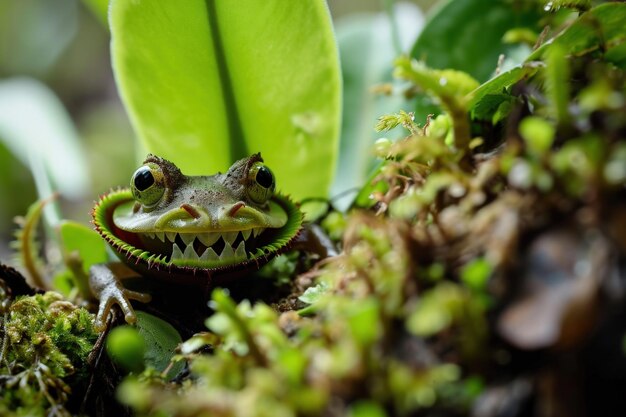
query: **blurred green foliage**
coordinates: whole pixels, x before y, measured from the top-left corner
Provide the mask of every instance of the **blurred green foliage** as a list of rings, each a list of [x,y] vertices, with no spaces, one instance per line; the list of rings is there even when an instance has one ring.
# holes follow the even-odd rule
[[[623,308],[624,292],[615,283],[626,252],[624,194],[626,179],[625,111],[626,5],[618,2],[566,2],[515,1],[458,0],[444,3],[431,17],[409,56],[396,60],[395,71],[405,96],[388,99],[397,106],[379,118],[377,129],[402,131],[402,140],[380,139],[372,151],[379,163],[348,213],[331,212],[321,223],[344,250],[292,282],[292,304],[240,301],[221,288],[213,291],[206,332],[195,335],[174,352],[181,340],[175,328],[151,315],[140,314],[139,337],[128,328],[117,328],[109,340],[109,350],[132,372],[117,389],[118,399],[140,416],[217,414],[239,416],[351,415],[358,416],[413,415],[496,415],[501,408],[519,416],[529,407],[561,406],[563,417],[584,406],[577,390],[564,383],[557,392],[542,388],[557,381],[575,381],[582,376],[568,366],[573,357],[580,369],[607,358],[596,354],[591,362],[585,354],[594,347],[586,342],[607,328],[618,330],[608,349],[623,351],[623,319],[607,323]],[[19,369],[0,368],[9,376],[0,380],[9,390],[0,403],[0,412],[8,413],[20,404],[33,415],[68,398],[65,378],[81,366],[94,339],[88,313],[52,293],[2,303],[1,356],[22,363]],[[355,150],[360,156],[341,159],[362,181],[371,165],[364,154],[373,137],[362,128],[370,119],[374,100],[362,92],[374,82],[387,81],[388,53],[370,45],[366,55],[344,53],[346,113],[358,107],[359,111],[346,116],[344,154]],[[77,245],[86,231],[71,225],[61,229],[66,251],[82,249],[78,271],[103,258],[101,245]],[[371,42],[370,15],[339,40],[345,50]],[[297,269],[298,254],[276,260],[269,270],[284,285]],[[583,400],[614,411],[611,402],[589,394]],[[130,153],[127,141],[113,144],[123,153]],[[611,366],[623,366],[623,355],[612,358]],[[98,145],[107,142],[95,129]],[[624,386],[609,378],[619,392]],[[554,237],[565,229],[565,239]],[[41,384],[56,390],[40,390]]]

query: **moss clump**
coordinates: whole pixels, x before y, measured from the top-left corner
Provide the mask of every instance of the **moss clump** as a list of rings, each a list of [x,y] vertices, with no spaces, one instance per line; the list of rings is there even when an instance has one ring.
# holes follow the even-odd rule
[[[89,374],[86,364],[87,357],[98,335],[92,329],[92,315],[86,310],[66,301],[59,293],[47,292],[43,294],[18,297],[12,302],[6,297],[1,300],[4,307],[0,319],[0,384],[2,388],[2,395],[0,399],[0,414],[4,416],[23,416],[70,415],[65,406],[73,387],[84,383]]]

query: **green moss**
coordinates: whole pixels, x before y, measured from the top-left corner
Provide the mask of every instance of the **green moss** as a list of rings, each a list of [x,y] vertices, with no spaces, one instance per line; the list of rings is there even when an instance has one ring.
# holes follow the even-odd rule
[[[53,408],[60,415],[70,415],[64,407],[72,391],[69,381],[76,384],[88,377],[89,373],[85,365],[89,353],[97,336],[92,327],[92,315],[84,309],[64,300],[60,294],[53,292],[19,297],[9,305],[1,318],[0,336],[2,337],[2,354],[0,360],[0,382],[3,394],[0,399],[0,410],[2,415],[48,415]]]

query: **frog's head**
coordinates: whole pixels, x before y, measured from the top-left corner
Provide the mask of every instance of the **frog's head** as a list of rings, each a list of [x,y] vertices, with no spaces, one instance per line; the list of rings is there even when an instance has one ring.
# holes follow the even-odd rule
[[[274,255],[286,249],[299,232],[303,216],[288,198],[275,193],[275,179],[270,169],[265,165],[259,153],[235,162],[225,174],[220,173],[210,176],[186,176],[172,163],[162,158],[150,155],[131,177],[130,189],[115,191],[103,196],[93,210],[95,229],[104,237],[123,260],[143,271],[162,270],[186,274],[193,274],[262,265]]]

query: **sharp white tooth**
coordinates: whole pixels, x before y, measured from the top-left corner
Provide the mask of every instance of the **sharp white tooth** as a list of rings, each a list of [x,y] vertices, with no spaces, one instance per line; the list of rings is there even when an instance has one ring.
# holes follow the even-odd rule
[[[226,243],[222,252],[220,256],[220,260],[224,261],[225,260],[232,260],[234,256],[234,252],[231,245],[228,243]]]
[[[155,234],[151,232],[145,232],[144,235],[149,238],[153,239],[155,238]]]
[[[242,230],[241,232],[244,240],[250,239],[249,238],[252,232],[252,229],[248,229],[246,230]]]
[[[181,250],[177,244],[174,244],[173,247],[172,252],[171,259],[183,259],[183,254]]]
[[[247,259],[245,248],[245,244],[244,241],[240,242],[240,243],[235,251],[235,258],[238,260]]]
[[[161,242],[164,242],[165,240],[165,236],[164,232],[156,232],[155,235]]]
[[[200,241],[203,244],[208,247],[212,245],[219,239],[220,235],[219,233],[214,233],[210,232],[208,233],[204,233],[197,235],[197,237]]]
[[[191,244],[194,240],[196,236],[195,234],[191,233],[181,233],[180,236],[183,241],[186,244],[184,245],[190,246],[190,242]]]
[[[227,245],[225,246],[232,245],[236,238],[237,238],[238,232],[225,232],[227,233],[223,233],[222,236]]]
[[[177,233],[175,232],[165,232],[166,235],[169,241],[174,242],[175,242],[176,237]]]
[[[193,247],[193,245],[188,245],[190,246],[187,246],[184,252],[183,257],[184,259],[193,260],[197,260],[199,259]]]
[[[254,228],[253,231],[253,236],[256,237],[266,229],[264,228]]]
[[[202,256],[203,260],[212,261],[218,261],[219,259],[219,257],[213,249],[209,247],[209,248],[206,249]]]

